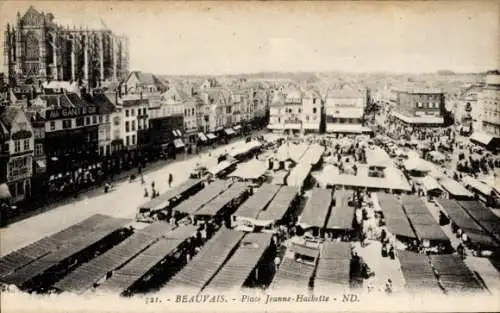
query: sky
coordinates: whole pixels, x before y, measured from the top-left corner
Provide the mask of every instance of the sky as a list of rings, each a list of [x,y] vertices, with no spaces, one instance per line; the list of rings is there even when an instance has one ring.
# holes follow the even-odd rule
[[[95,2],[85,1],[29,2],[0,0],[0,19],[3,29],[7,22],[14,22],[18,9],[22,15],[31,4],[39,11],[52,12],[60,23],[93,25],[102,20],[115,33],[128,35],[130,42],[130,66],[132,70],[139,70],[168,75],[208,75],[270,71],[342,71],[353,72],[376,71],[409,72],[431,72],[444,69],[460,72],[475,72],[498,68],[500,60],[500,38],[500,0],[419,2],[362,1],[342,2],[215,2],[107,1]],[[3,55],[3,31],[0,46]]]

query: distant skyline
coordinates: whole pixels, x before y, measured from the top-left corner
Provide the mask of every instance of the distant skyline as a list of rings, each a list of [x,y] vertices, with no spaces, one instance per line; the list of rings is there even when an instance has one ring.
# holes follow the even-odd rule
[[[76,2],[12,1],[0,2],[0,18],[2,28],[0,49],[2,56],[0,71],[4,71],[3,58],[3,32],[7,22],[14,23],[18,10],[22,15],[31,4],[39,11],[52,12],[61,24],[74,24],[101,25],[101,20],[115,33],[128,35],[130,42],[130,69],[151,72],[162,75],[213,75],[280,71],[289,72],[299,71],[388,72],[435,72],[439,70],[449,70],[457,72],[481,72],[498,68],[500,61],[500,23],[499,19],[500,1],[383,2],[367,1],[339,2],[174,2],[80,1]]]

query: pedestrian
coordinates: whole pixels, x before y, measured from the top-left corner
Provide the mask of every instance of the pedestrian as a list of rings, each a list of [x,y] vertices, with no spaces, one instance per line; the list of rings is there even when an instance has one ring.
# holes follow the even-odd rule
[[[156,188],[155,187],[155,181],[153,180],[151,184],[152,189]]]
[[[172,173],[169,173],[168,181],[169,187],[170,188],[172,184],[173,180],[173,176]]]
[[[392,292],[392,280],[389,278],[386,283],[385,291],[387,294],[391,294]]]
[[[145,198],[149,197],[148,189],[146,188],[144,188],[144,196]]]

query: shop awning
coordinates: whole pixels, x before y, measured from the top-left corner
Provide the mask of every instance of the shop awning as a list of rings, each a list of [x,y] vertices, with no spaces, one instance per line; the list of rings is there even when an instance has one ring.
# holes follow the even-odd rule
[[[367,127],[365,127],[360,124],[338,124],[328,123],[326,127],[326,131],[328,132],[341,133],[355,133],[359,134],[369,132],[373,132],[373,130]]]
[[[392,115],[406,123],[413,124],[443,124],[444,122],[444,118],[440,117],[429,116],[415,117],[417,116],[411,117],[405,116],[397,112],[392,112]]]
[[[232,128],[236,131],[237,131],[241,129],[241,125],[237,125]]]
[[[38,167],[42,169],[45,168],[46,168],[46,161],[44,160],[37,160],[36,163]]]
[[[9,189],[6,183],[0,185],[0,200],[3,200],[11,198],[11,194]]]
[[[51,157],[51,161],[55,161],[53,162],[58,161],[58,158],[56,157]]]
[[[215,139],[218,137],[212,133],[208,133],[207,135],[206,133],[206,137],[211,140],[214,139]]]
[[[231,135],[235,134],[235,131],[234,130],[230,128],[225,128],[227,129],[224,129],[225,134],[227,135]]]
[[[284,125],[282,124],[270,124],[266,127],[269,129],[274,130],[272,129],[277,130],[282,130],[284,129]]]
[[[490,135],[486,133],[480,132],[475,132],[470,136],[470,140],[475,143],[477,143],[484,146],[488,146],[491,142],[493,140],[493,136]]]
[[[176,139],[175,138],[174,143],[175,148],[181,148],[185,146],[183,141],[181,140],[183,139]]]
[[[206,135],[200,132],[199,134],[198,132],[198,137],[201,141],[205,141],[209,140],[207,138],[207,136],[204,136]]]

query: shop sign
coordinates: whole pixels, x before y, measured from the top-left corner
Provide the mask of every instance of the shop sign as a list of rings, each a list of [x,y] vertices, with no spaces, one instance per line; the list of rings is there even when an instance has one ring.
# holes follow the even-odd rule
[[[89,115],[94,115],[98,114],[98,110],[97,106],[83,106],[85,107],[67,108],[60,108],[47,111],[47,118],[50,120],[65,118],[70,118]]]

